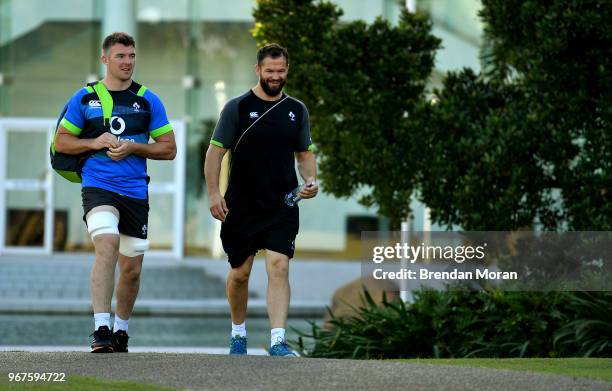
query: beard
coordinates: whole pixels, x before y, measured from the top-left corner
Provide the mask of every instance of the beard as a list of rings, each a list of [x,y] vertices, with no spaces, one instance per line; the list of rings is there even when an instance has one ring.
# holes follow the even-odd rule
[[[285,84],[286,80],[287,79],[281,79],[277,87],[273,87],[267,82],[263,79],[261,77],[259,82],[261,87],[266,94],[267,95],[271,97],[274,97],[278,95],[282,90]]]

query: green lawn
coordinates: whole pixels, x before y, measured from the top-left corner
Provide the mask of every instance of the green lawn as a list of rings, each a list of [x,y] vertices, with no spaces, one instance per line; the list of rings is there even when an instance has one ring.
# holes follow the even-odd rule
[[[65,382],[46,382],[42,381],[36,382],[9,382],[8,374],[4,373],[0,379],[0,390],[37,390],[41,389],[48,390],[63,390],[67,389],[78,390],[93,390],[106,391],[110,390],[117,391],[136,391],[155,390],[164,391],[173,389],[133,382],[104,380],[89,377],[75,376],[67,376]]]
[[[526,371],[570,376],[575,377],[584,377],[608,381],[612,381],[612,359],[606,358],[561,358],[557,359],[531,358],[510,358],[508,359],[416,359],[400,360],[407,362],[423,364],[442,365],[459,365],[464,366]]]

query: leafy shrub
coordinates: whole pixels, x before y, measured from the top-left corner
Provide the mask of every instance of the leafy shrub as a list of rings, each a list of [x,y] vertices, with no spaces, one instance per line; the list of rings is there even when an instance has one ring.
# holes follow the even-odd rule
[[[612,356],[612,292],[607,292],[595,294],[588,292],[579,292],[568,296],[568,309],[574,313],[573,320],[562,327],[555,333],[554,346],[565,355],[577,355],[586,357],[595,356],[601,356],[608,357]]]
[[[314,357],[378,359],[424,357],[537,357],[582,356],[610,356],[612,339],[610,334],[612,293],[536,292],[479,292],[457,291],[448,292],[426,291],[416,292],[414,304],[406,304],[398,300],[389,302],[385,297],[379,306],[366,291],[362,298],[362,306],[356,309],[356,315],[345,318],[336,317],[332,314],[328,327],[321,327],[311,321],[311,333],[299,332],[299,338],[292,345],[305,355]]]

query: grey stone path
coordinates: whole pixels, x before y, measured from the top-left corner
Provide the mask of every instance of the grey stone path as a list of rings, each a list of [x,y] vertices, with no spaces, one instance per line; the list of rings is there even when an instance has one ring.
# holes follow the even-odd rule
[[[612,390],[612,383],[578,378],[521,372],[452,366],[438,366],[386,361],[367,361],[291,358],[276,358],[256,356],[236,357],[195,354],[173,354],[139,353],[97,355],[77,352],[48,353],[0,352],[0,373],[17,372],[65,372],[67,376],[81,375],[118,380],[128,380],[192,390],[382,390],[450,390],[454,391],[469,390],[530,390],[547,391]]]

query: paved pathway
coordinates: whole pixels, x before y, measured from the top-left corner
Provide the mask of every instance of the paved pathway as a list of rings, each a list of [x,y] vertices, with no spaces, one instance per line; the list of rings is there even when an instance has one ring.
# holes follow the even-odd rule
[[[76,352],[51,353],[0,352],[0,373],[17,372],[65,372],[67,376],[81,375],[120,380],[128,380],[192,390],[325,390],[453,390],[491,390],[584,391],[612,390],[612,383],[586,379],[521,372],[452,366],[438,366],[386,361],[369,361],[263,357],[259,356],[233,357],[216,355],[159,353],[95,354]]]
[[[228,353],[229,347],[173,347],[167,346],[159,347],[155,346],[143,347],[134,347],[130,346],[128,350],[132,353],[180,353],[224,355],[225,357]],[[47,352],[90,352],[90,347],[85,345],[74,346],[58,345],[4,345],[0,347],[0,352],[31,352],[36,353]],[[268,354],[266,349],[258,347],[248,347],[248,355],[267,356]]]

